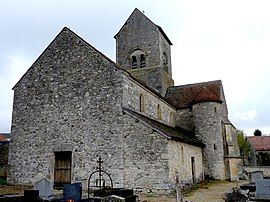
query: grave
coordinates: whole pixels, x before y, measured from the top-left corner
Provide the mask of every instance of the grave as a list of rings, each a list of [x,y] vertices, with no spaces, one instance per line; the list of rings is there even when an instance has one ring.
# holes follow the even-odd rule
[[[39,197],[39,191],[37,190],[24,190],[24,196],[22,202],[31,202],[29,201],[34,202],[38,202],[43,200]]]
[[[51,183],[51,182],[44,178],[40,180],[34,184],[34,189],[39,191],[39,197],[43,199],[44,200],[51,200],[53,193],[53,187]]]
[[[82,184],[80,183],[73,183],[71,184],[65,184],[64,186],[63,193],[63,197],[64,201],[73,200],[74,202],[78,202],[81,201],[82,195]]]
[[[124,201],[135,202],[137,201],[137,197],[132,189],[116,188],[113,187],[113,182],[111,177],[110,174],[103,170],[101,157],[100,156],[97,162],[98,164],[95,171],[91,173],[90,177],[88,179],[88,200],[91,201],[99,201],[97,200],[106,201]],[[90,190],[93,192],[94,196],[90,198]]]
[[[252,171],[254,172],[250,172],[249,175],[250,183],[256,183],[254,182],[258,179],[263,179],[263,171]]]
[[[255,199],[264,200],[270,200],[270,179],[259,179],[255,181],[256,186]]]

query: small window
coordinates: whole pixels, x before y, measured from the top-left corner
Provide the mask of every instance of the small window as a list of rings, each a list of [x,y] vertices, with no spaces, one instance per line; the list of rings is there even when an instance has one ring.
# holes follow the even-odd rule
[[[217,150],[216,144],[214,144],[214,150]]]
[[[159,104],[158,103],[157,110],[157,119],[160,120],[161,120],[161,108]]]
[[[140,94],[139,99],[139,110],[140,112],[144,112],[144,98],[143,94]]]
[[[167,53],[163,53],[162,55],[163,67],[166,72],[168,72],[168,58],[166,54]]]
[[[181,155],[182,165],[184,162],[184,148],[185,147],[181,146],[181,151],[180,149],[181,153]]]
[[[172,127],[173,124],[173,112],[170,112],[169,118],[169,122]]]
[[[217,109],[218,108],[214,107],[214,112],[217,113]]]
[[[137,68],[137,60],[136,56],[132,56],[132,67],[133,69]]]
[[[144,54],[141,54],[140,57],[140,67],[145,67],[145,58]]]

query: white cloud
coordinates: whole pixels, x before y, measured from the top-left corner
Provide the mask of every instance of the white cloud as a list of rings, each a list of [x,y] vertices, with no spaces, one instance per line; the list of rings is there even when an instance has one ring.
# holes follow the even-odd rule
[[[236,121],[250,121],[254,120],[257,116],[257,112],[254,108],[253,110],[245,111],[244,112],[240,111],[236,112],[233,116],[232,114],[232,118]]]
[[[8,58],[8,62],[7,64],[5,73],[2,75],[0,75],[0,94],[1,100],[5,100],[5,102],[0,102],[0,127],[1,131],[0,132],[10,132],[11,121],[12,111],[12,107],[13,93],[12,88],[20,78],[26,71],[30,66],[31,62],[30,60],[22,56],[11,56]]]

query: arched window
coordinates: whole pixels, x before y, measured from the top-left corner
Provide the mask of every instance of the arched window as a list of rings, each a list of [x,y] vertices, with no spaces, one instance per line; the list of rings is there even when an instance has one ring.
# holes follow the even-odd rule
[[[145,55],[144,51],[143,51],[139,49],[138,49],[134,51],[130,54],[131,65],[132,69],[134,69],[138,67],[145,67],[146,62]]]
[[[145,67],[145,56],[146,55],[142,54],[140,56],[140,67]]]
[[[137,60],[136,56],[132,56],[132,67],[133,69],[137,68]]]
[[[158,103],[157,110],[157,119],[160,120],[161,120],[161,108],[159,104]]]
[[[163,53],[162,55],[163,67],[166,72],[168,72],[168,58],[166,54],[167,53]]]
[[[144,98],[143,94],[140,94],[139,99],[139,110],[140,112],[144,112]]]

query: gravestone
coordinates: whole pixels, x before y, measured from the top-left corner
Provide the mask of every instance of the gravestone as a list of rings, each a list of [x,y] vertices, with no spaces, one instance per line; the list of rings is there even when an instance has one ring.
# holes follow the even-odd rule
[[[34,184],[34,189],[39,191],[39,197],[43,199],[44,200],[50,200],[52,196],[53,192],[53,187],[51,183],[51,182],[44,178],[40,180]]]
[[[69,198],[70,199],[74,200],[74,202],[78,202],[81,201],[82,195],[82,184],[80,183],[73,183],[71,184],[65,184],[64,187],[63,194],[63,198],[66,202]]]
[[[255,183],[256,180],[263,179],[263,171],[256,171],[249,173],[250,175],[250,183]]]
[[[24,190],[24,196],[22,201],[25,202],[31,202],[29,201],[34,202],[38,202],[43,200],[39,198],[39,191],[37,190]],[[4,201],[6,201],[5,198]],[[12,198],[11,201],[13,201]],[[16,200],[17,199],[13,200],[16,201]]]
[[[259,179],[255,181],[256,186],[255,199],[257,199],[270,200],[270,179]]]

